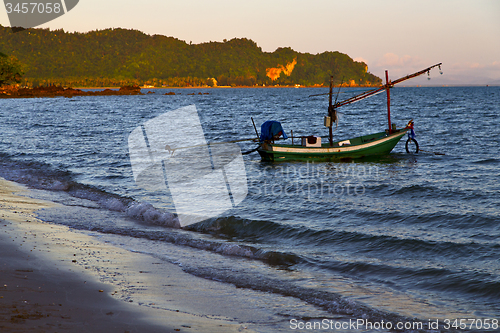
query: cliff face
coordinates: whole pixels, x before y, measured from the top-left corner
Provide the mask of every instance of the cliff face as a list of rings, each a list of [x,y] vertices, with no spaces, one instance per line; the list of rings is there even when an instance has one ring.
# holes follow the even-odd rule
[[[281,73],[285,74],[286,76],[290,76],[292,73],[294,68],[297,63],[297,58],[294,58],[292,62],[286,64],[286,66],[279,65],[277,68],[267,68],[266,71],[266,76],[268,76],[271,80],[275,81],[276,80],[280,77]]]
[[[102,30],[85,33],[68,33],[61,30],[52,31],[47,29],[28,29],[14,34],[10,28],[0,27],[0,52],[15,56],[23,64],[24,78],[23,85],[49,85],[60,84],[68,86],[122,86],[134,84],[138,85],[167,86],[215,86],[293,85],[314,86],[328,85],[331,74],[336,84],[352,80],[358,85],[381,84],[381,79],[367,72],[366,64],[354,61],[348,56],[339,52],[326,52],[319,54],[300,53],[288,48],[280,48],[272,52],[265,52],[254,42],[246,38],[234,39],[222,42],[211,42],[192,45],[176,38],[157,35],[151,36],[135,30],[117,29]]]

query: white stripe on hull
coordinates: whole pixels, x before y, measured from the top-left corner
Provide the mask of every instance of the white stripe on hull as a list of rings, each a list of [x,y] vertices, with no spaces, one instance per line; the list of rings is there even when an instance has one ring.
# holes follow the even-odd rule
[[[271,150],[264,150],[270,152],[299,153],[324,153],[338,153],[356,151],[361,149],[368,148],[393,140],[393,139],[402,137],[407,132],[405,131],[400,133],[391,135],[382,139],[359,145],[344,147],[317,148],[310,148],[300,147],[302,148],[288,147],[276,146],[270,145]]]

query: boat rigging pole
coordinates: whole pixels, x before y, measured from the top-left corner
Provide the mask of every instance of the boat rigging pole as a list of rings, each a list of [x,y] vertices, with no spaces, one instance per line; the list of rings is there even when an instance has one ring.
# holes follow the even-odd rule
[[[335,108],[349,104],[379,93],[383,91],[383,90],[387,90],[391,88],[395,85],[406,80],[416,77],[430,71],[432,68],[440,66],[443,63],[439,63],[434,65],[415,73],[406,76],[390,82],[386,82],[386,84],[377,89],[368,91],[355,96],[343,101],[336,103],[333,107]]]

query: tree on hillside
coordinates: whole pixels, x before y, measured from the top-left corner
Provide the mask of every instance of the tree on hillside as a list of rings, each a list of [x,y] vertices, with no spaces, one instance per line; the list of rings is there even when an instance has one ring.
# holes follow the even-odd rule
[[[0,52],[0,87],[9,84],[15,83],[19,83],[21,80],[22,73],[20,64],[15,57],[10,57]]]
[[[236,38],[222,42],[210,42],[192,45],[176,38],[158,35],[151,36],[136,30],[118,29],[97,30],[85,33],[69,33],[62,30],[37,29],[33,28],[16,33],[0,25],[0,50],[17,58],[23,65],[23,84],[29,86],[56,84],[67,86],[91,87],[100,86],[117,86],[129,84],[151,84],[158,86],[188,86],[207,85],[208,79],[213,86],[215,78],[218,86],[270,86],[279,85],[291,86],[298,84],[305,86],[328,86],[330,77],[334,75],[334,83],[351,82],[355,85],[381,85],[381,79],[367,72],[365,64],[355,62],[348,55],[337,52],[325,52],[318,54],[300,53],[288,47],[282,47],[272,52],[265,52],[252,40],[245,38]],[[6,64],[6,57],[2,57],[2,63]]]

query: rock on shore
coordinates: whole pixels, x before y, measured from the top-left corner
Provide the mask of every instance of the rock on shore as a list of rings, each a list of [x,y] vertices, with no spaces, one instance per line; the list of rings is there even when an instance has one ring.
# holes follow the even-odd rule
[[[65,88],[57,86],[30,88],[20,88],[11,86],[0,88],[0,98],[22,98],[57,97],[66,97],[70,98],[76,96],[101,96],[124,95],[142,95],[140,86],[134,85],[136,86],[126,86],[122,87],[118,90],[106,89],[99,91],[84,91],[79,89]]]

